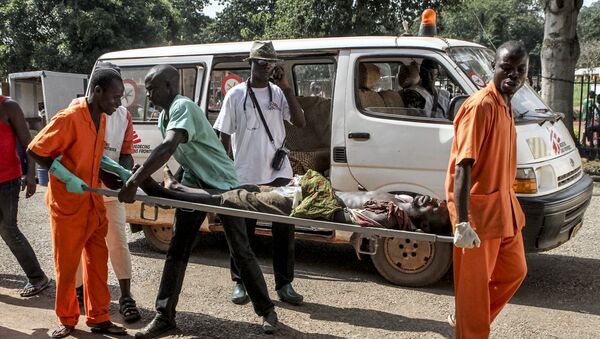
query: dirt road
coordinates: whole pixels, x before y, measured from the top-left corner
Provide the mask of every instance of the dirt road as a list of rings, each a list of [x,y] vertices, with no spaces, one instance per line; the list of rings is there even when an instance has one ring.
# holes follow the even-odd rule
[[[419,289],[403,288],[391,285],[379,276],[368,260],[358,261],[351,246],[326,245],[298,240],[295,288],[305,296],[306,304],[300,307],[288,306],[277,301],[276,306],[283,328],[276,337],[337,338],[436,338],[453,337],[453,331],[444,320],[453,308],[452,283],[450,274],[434,286]],[[492,338],[600,338],[600,197],[594,197],[582,229],[574,240],[550,252],[528,255],[529,274],[519,292],[493,325]],[[180,300],[177,317],[178,329],[172,337],[183,338],[263,338],[260,328],[260,318],[255,315],[250,305],[236,306],[227,300],[232,286],[228,270],[229,262],[226,244],[223,235],[207,235],[202,238],[191,259]],[[18,297],[18,290],[25,282],[24,276],[11,253],[4,244],[0,244],[0,338],[19,338],[44,337],[55,326],[53,286],[37,297],[25,299]],[[153,306],[163,265],[163,255],[155,252],[147,246],[141,232],[130,236],[134,270],[133,292],[143,313],[143,321],[127,326],[131,335],[152,318]],[[43,201],[44,188],[39,186],[39,192],[33,198],[20,201],[19,221],[21,228],[32,244],[44,269],[54,278],[48,217]],[[272,298],[276,298],[271,265],[270,238],[257,241],[255,248],[268,283]],[[118,284],[112,272],[109,281],[112,294],[111,314],[116,322],[123,323],[117,310]],[[82,317],[73,337],[93,338]]]

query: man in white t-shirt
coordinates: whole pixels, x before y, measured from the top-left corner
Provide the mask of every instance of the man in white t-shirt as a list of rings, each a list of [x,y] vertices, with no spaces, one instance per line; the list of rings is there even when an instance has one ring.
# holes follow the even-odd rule
[[[229,155],[233,158],[237,175],[241,184],[256,184],[274,186],[283,186],[288,184],[293,175],[292,168],[287,156],[284,156],[280,165],[274,167],[273,161],[278,149],[284,148],[285,136],[284,120],[298,127],[305,127],[304,113],[297,100],[294,92],[288,83],[282,68],[275,66],[278,58],[271,42],[255,41],[252,46],[250,56],[246,59],[251,65],[251,75],[248,80],[235,86],[226,93],[219,115],[213,127],[220,132],[220,138]],[[273,243],[273,264],[277,293],[280,300],[296,305],[303,303],[303,296],[295,292],[291,285],[294,275],[294,225],[273,223],[272,229]],[[231,273],[235,286],[231,296],[232,303],[246,304],[249,300],[238,270],[232,259],[231,264]],[[255,234],[256,220],[247,219],[247,230],[249,238]],[[270,74],[275,83],[269,81]]]

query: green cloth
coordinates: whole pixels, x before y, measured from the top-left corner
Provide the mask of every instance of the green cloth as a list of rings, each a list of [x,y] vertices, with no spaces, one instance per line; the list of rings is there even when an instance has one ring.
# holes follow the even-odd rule
[[[337,201],[332,187],[330,182],[319,173],[313,170],[309,170],[304,175],[300,181],[300,185],[302,190],[302,201],[292,212],[290,216],[309,219],[318,219],[333,220],[334,213],[342,209],[340,205]]]
[[[185,96],[177,95],[169,108],[168,117],[164,109],[160,114],[158,126],[164,139],[167,130],[179,129],[187,131],[187,142],[179,144],[173,156],[184,169],[182,182],[185,186],[198,188],[203,186],[202,184],[208,185],[214,188],[229,190],[239,185],[233,162],[227,155],[222,144],[219,140],[212,127],[201,108]]]

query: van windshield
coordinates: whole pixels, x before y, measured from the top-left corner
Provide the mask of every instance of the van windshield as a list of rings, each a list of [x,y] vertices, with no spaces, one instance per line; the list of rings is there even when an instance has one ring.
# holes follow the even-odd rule
[[[456,47],[448,50],[448,55],[454,60],[473,83],[479,88],[484,87],[488,82],[492,81],[493,75],[493,70],[491,66],[494,59],[494,53],[490,50],[485,48],[463,47]],[[544,120],[551,119],[555,120],[559,115],[553,113],[534,90],[526,83],[514,96],[511,102],[515,115],[515,120]]]

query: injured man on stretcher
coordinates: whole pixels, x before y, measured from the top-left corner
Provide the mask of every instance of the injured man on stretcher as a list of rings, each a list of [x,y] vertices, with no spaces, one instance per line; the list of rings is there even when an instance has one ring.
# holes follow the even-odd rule
[[[190,188],[177,182],[169,169],[165,166],[163,186],[150,177],[140,187],[149,195],[178,200],[259,212],[305,218],[327,220],[342,223],[355,224],[368,227],[377,227],[410,231],[419,231],[441,235],[451,235],[451,227],[446,202],[426,195],[398,195],[382,192],[342,192],[333,190],[329,181],[315,171],[309,171],[300,180],[300,186],[270,187],[266,186],[244,185],[232,190],[206,189]]]

